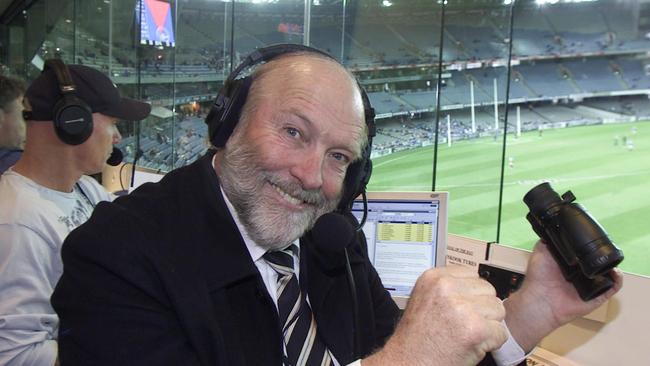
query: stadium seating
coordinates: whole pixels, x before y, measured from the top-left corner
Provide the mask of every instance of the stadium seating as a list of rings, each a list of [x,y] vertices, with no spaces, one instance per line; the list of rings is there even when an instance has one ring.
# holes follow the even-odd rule
[[[508,70],[505,65],[509,49],[509,13],[506,8],[492,9],[453,8],[447,13],[443,38],[444,83],[440,93],[440,139],[447,139],[447,114],[450,119],[452,139],[470,138],[494,134],[494,83],[496,79],[500,124],[504,116],[503,102],[509,101],[509,131],[514,127],[516,106],[520,106],[522,127],[524,131],[555,123],[600,123],[605,120],[650,115],[650,78],[646,73],[646,50],[650,48],[650,42],[630,20],[634,9],[612,3],[560,4],[550,7],[528,8],[515,16],[512,40],[513,59],[517,61],[510,71],[509,95],[506,91]],[[234,63],[239,63],[244,55],[260,46],[282,42],[303,43],[303,4],[259,4],[244,2],[237,4],[238,21],[230,29],[225,4],[193,8],[191,3],[180,4],[175,48],[142,47],[139,53],[115,44],[128,45],[132,37],[129,29],[116,29],[112,45],[93,34],[98,31],[78,23],[74,29],[63,20],[56,22],[39,51],[44,58],[58,55],[68,62],[81,62],[108,73],[120,85],[141,82],[138,96],[170,110],[182,103],[207,101],[213,98],[230,65],[231,56]],[[365,9],[343,20],[339,7],[314,7],[310,27],[310,43],[338,58],[355,74],[384,69],[368,79],[382,79],[375,85],[369,84],[369,97],[379,117],[379,130],[374,150],[394,151],[420,146],[423,140],[432,140],[436,105],[435,84],[422,84],[425,79],[411,78],[412,71],[422,68],[429,74],[438,62],[441,30],[437,12],[415,12],[388,17],[389,10],[381,8]],[[178,114],[170,118],[151,117],[143,126],[139,143],[144,155],[140,158],[143,166],[158,170],[166,170],[189,163],[205,151],[206,128],[200,117],[184,117]],[[76,44],[76,55],[57,51],[56,42]],[[473,83],[476,131],[471,128],[470,87]],[[135,137],[126,135],[121,145],[125,147],[135,145]],[[606,98],[609,93],[643,95]],[[291,30],[281,28],[282,23],[296,26]],[[132,148],[127,150],[127,159],[134,159]]]

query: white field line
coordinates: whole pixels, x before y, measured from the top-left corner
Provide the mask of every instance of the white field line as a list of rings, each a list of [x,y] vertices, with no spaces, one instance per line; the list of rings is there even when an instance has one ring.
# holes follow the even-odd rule
[[[650,174],[650,170],[642,170],[634,172],[615,174],[590,176],[574,177],[548,178],[521,180],[503,183],[506,186],[522,185],[527,186],[536,185],[545,182],[556,183],[576,181],[591,181],[621,177],[636,176]],[[452,188],[467,187],[498,187],[500,183],[479,183],[475,184],[440,185],[435,188],[441,190]],[[400,185],[399,188],[404,190],[411,189],[415,189],[428,188],[428,185],[421,184],[419,185]],[[381,186],[373,185],[373,189],[381,190],[384,189],[391,189],[396,187],[387,185]]]

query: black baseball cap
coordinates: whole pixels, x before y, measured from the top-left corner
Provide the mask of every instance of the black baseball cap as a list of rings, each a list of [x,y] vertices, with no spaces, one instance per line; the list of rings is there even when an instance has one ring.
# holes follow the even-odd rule
[[[100,113],[123,120],[137,121],[146,118],[152,109],[150,104],[127,98],[121,97],[115,84],[103,73],[93,68],[82,65],[67,65],[69,73],[76,88],[74,95],[88,104],[93,113]],[[54,70],[46,68],[30,85],[25,93],[25,97],[31,110],[30,119],[46,121],[53,120],[55,104],[63,97]]]

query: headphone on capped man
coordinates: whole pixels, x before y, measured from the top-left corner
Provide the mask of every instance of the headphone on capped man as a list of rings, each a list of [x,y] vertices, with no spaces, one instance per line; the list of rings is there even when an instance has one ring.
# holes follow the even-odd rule
[[[92,110],[88,104],[76,96],[76,88],[69,70],[67,66],[59,59],[47,59],[43,71],[52,70],[55,74],[58,86],[62,96],[55,104],[53,112],[53,122],[56,133],[60,140],[69,145],[79,145],[86,141],[92,133],[93,129],[93,121]]]
[[[251,86],[254,78],[250,75],[242,77],[243,71],[287,54],[306,52],[323,56],[338,63],[336,59],[324,52],[314,48],[297,44],[279,44],[257,49],[249,54],[239,66],[231,72],[217,96],[205,121],[208,126],[210,140],[213,146],[219,148],[224,147],[228,139],[232,134],[239,120]],[[350,209],[355,198],[364,193],[372,171],[372,163],[370,157],[372,138],[376,135],[375,114],[368,97],[361,85],[357,82],[363,102],[365,119],[368,133],[368,141],[362,152],[361,158],[350,165],[347,170],[342,194],[338,210],[345,211]]]

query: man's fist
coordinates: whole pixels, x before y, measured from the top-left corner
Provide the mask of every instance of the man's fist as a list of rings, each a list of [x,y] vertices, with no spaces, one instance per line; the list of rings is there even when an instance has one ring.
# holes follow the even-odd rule
[[[362,362],[364,366],[379,365],[474,365],[484,358],[486,353],[501,346],[507,339],[507,332],[501,322],[505,316],[505,310],[493,287],[470,269],[458,266],[431,269],[422,274],[416,283],[404,314],[393,335],[382,350]]]

